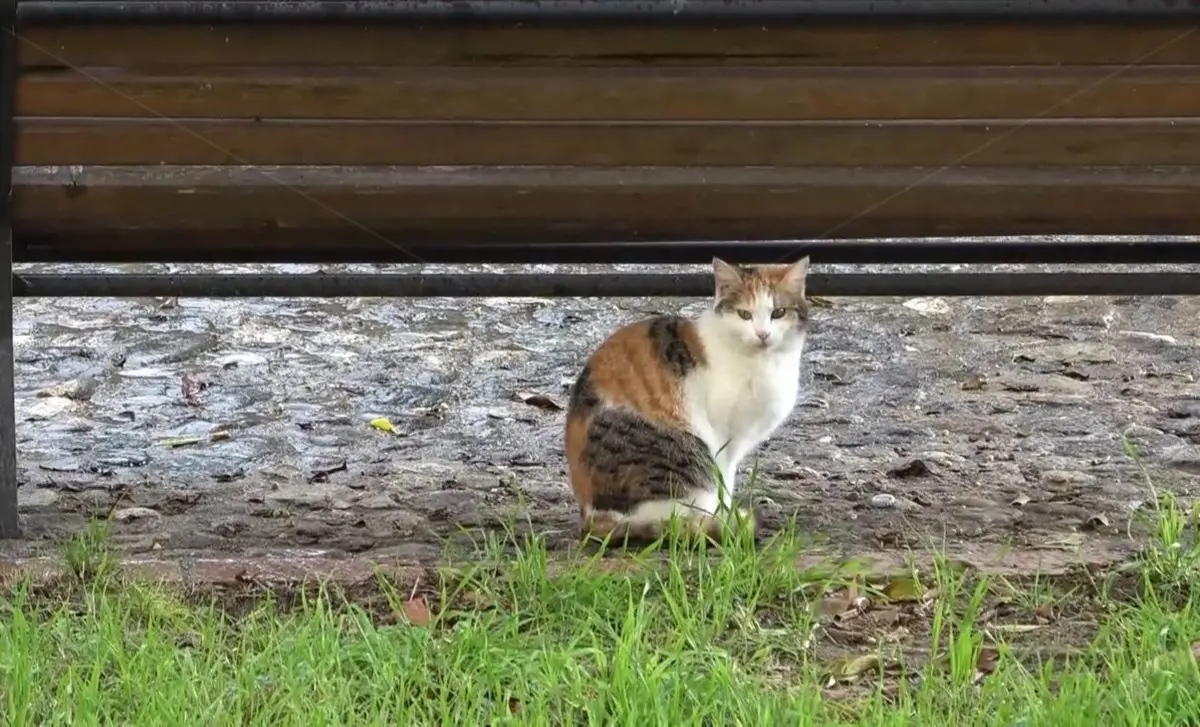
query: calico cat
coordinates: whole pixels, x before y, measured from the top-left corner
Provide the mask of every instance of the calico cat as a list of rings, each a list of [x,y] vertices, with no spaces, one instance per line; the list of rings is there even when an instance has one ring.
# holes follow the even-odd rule
[[[672,314],[639,321],[617,330],[591,354],[572,388],[566,422],[565,447],[569,474],[585,534],[600,539],[611,536],[613,541],[658,539],[674,514],[692,531],[718,540],[722,527],[718,511],[732,512],[736,470],[744,457],[774,432],[793,410],[798,395],[800,366],[809,312],[805,289],[809,258],[793,264],[742,268],[714,258],[715,297],[713,306],[694,320]],[[743,522],[755,527],[751,514],[740,510]]]

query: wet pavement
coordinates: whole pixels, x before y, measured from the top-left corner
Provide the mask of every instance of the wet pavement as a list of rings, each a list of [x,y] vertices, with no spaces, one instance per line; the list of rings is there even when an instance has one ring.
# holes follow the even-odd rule
[[[671,299],[179,299],[24,299],[16,305],[15,338],[20,498],[26,541],[3,546],[9,552],[36,553],[96,515],[115,512],[117,540],[130,552],[263,552],[291,548],[432,558],[463,529],[514,527],[542,532],[556,548],[575,542],[575,510],[565,477],[560,443],[567,386],[592,347],[619,324],[654,313],[699,310],[706,301]],[[804,369],[804,403],[759,455],[756,482],[741,493],[775,527],[792,516],[813,538],[855,551],[898,550],[942,543],[1017,549],[1033,564],[1046,553],[1125,553],[1138,546],[1126,530],[1151,503],[1146,477],[1189,498],[1200,477],[1200,299],[1158,298],[837,299],[816,312]],[[28,272],[314,271],[317,266],[23,266]],[[478,271],[575,271],[571,266],[479,266]],[[1124,436],[1137,447],[1145,473],[1127,454]],[[330,266],[327,270],[375,272],[374,266]],[[392,422],[393,434],[370,425],[381,416]]]

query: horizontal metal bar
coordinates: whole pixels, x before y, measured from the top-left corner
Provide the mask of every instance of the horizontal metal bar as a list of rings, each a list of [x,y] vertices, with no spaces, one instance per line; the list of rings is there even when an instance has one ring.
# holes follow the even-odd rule
[[[467,22],[490,21],[521,22],[555,21],[624,22],[664,21],[675,23],[696,21],[743,22],[861,19],[885,20],[994,19],[1007,21],[1026,19],[1132,20],[1200,17],[1200,5],[1186,0],[686,0],[411,0],[235,0],[213,1],[175,0],[20,0],[19,12],[21,23],[73,22],[178,21],[202,23],[232,21],[350,21]]]
[[[15,274],[14,295],[25,297],[141,297],[145,296],[226,297],[604,297],[711,296],[713,281],[708,274],[321,274],[287,274],[93,275]],[[810,274],[808,287],[811,294],[827,296],[966,296],[1123,295],[1200,295],[1200,270],[1192,272],[1098,273],[978,273]]]
[[[348,236],[343,238],[333,231],[312,246],[300,241],[290,247],[256,244],[251,238],[237,243],[224,235],[219,246],[209,248],[200,242],[170,245],[170,236],[163,235],[163,245],[122,245],[120,239],[99,239],[60,244],[18,231],[15,262],[182,263],[411,263],[415,261],[452,264],[474,263],[669,264],[708,263],[714,255],[742,263],[764,263],[793,260],[807,253],[821,263],[960,264],[1200,264],[1200,241],[1184,239],[1123,240],[1082,238],[1069,240],[991,239],[818,240],[718,241],[568,242],[461,244],[413,244],[393,247]]]

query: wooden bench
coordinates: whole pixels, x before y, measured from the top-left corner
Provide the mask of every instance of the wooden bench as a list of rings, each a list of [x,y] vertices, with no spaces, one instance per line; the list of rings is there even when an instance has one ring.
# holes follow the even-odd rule
[[[1165,236],[1200,233],[1200,37],[1197,4],[1162,0],[688,0],[551,0],[191,3],[184,0],[20,0],[15,38],[11,35],[13,0],[5,0],[2,173],[12,171],[11,256],[14,262],[706,262],[714,254],[761,263],[812,254],[817,262],[1200,262],[1198,244]],[[622,295],[707,293],[705,276],[184,276],[10,275],[4,303],[16,295]],[[1200,293],[1197,274],[1159,273],[1060,276],[1044,273],[815,275],[814,292],[832,294]],[[0,538],[17,535],[10,308],[0,311],[0,338],[10,348],[0,367]],[[1150,240],[946,240],[981,235],[1140,235]]]

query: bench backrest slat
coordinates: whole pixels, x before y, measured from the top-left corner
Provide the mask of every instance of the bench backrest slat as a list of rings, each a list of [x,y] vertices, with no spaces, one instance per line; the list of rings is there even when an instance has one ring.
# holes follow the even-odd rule
[[[1200,234],[1200,33],[1173,19],[1155,23],[863,22],[795,25],[427,26],[276,24],[126,24],[30,25],[21,29],[15,209],[18,259],[402,260],[439,258],[449,247],[501,245],[584,242],[1031,234]]]

